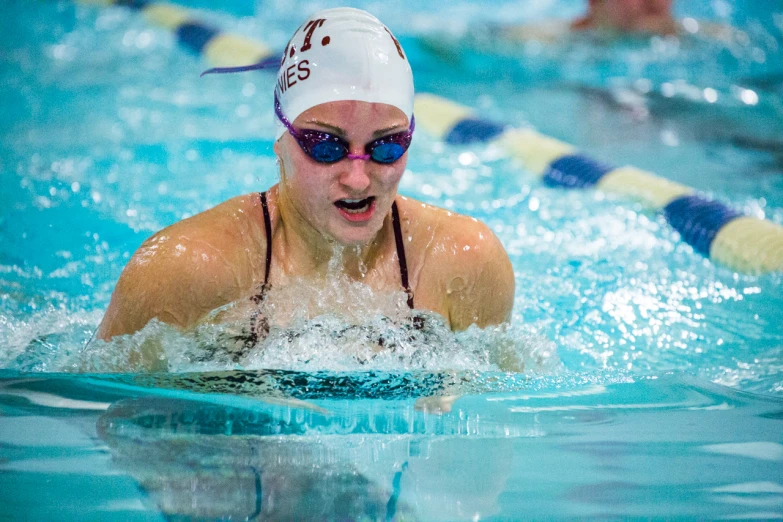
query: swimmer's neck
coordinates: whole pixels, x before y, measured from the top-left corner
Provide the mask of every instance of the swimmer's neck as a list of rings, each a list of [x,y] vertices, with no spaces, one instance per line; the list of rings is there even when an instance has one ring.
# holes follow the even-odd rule
[[[286,275],[290,275],[321,278],[337,275],[333,272],[338,272],[360,281],[365,273],[373,269],[386,250],[386,245],[390,245],[392,230],[390,216],[387,216],[380,230],[369,242],[361,244],[344,245],[318,231],[297,209],[284,190],[277,185],[269,190],[270,197],[275,204],[279,220],[273,233],[273,246],[275,262],[281,261]]]

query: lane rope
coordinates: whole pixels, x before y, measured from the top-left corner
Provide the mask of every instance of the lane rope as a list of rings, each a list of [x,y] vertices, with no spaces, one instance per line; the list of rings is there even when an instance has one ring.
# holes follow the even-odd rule
[[[421,94],[416,97],[414,109],[419,126],[443,141],[454,144],[491,143],[498,145],[510,155],[518,159],[547,186],[575,189],[593,188],[607,192],[625,195],[640,201],[648,208],[662,213],[666,220],[694,250],[737,272],[756,274],[783,271],[783,227],[767,220],[745,215],[725,204],[698,194],[694,189],[632,166],[614,167],[578,151],[574,146],[530,129],[505,127],[495,122],[478,119],[472,110],[449,100],[432,94]]]

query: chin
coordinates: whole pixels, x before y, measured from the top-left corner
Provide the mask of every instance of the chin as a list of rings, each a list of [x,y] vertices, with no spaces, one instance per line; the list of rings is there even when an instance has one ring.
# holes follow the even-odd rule
[[[367,229],[363,230],[355,230],[343,231],[333,236],[334,240],[344,246],[360,246],[368,243],[376,236],[377,231]]]
[[[347,226],[342,224],[334,229],[331,235],[334,240],[339,243],[346,246],[358,246],[366,244],[373,240],[380,231],[383,224],[383,220],[377,223],[374,220],[361,226]]]

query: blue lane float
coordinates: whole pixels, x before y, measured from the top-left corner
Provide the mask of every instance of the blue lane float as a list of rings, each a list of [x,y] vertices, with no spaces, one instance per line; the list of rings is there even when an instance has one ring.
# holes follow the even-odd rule
[[[500,135],[504,130],[504,126],[496,123],[483,120],[467,118],[460,121],[451,129],[444,139],[447,143],[456,145],[477,142],[486,142]]]
[[[585,188],[594,187],[605,174],[612,170],[612,167],[596,161],[582,154],[572,154],[563,156],[550,163],[548,168],[543,175],[543,180],[546,185],[551,187],[574,188]]]
[[[188,22],[178,26],[175,33],[180,44],[184,46],[197,54],[201,54],[211,40],[219,34],[219,30],[197,22]]]
[[[147,6],[150,2],[147,0],[117,0],[113,3],[116,5],[126,7],[133,9],[139,10]]]
[[[681,234],[682,238],[696,250],[706,256],[710,255],[710,249],[715,238],[721,229],[732,220],[742,216],[742,214],[716,201],[708,200],[697,195],[691,195],[677,198],[664,207],[663,212],[668,223]]]

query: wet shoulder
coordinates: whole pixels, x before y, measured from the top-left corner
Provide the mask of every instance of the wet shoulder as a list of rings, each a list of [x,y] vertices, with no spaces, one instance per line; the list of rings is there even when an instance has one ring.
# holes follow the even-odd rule
[[[447,317],[452,329],[461,330],[473,324],[483,327],[508,321],[513,304],[514,288],[513,268],[503,245],[486,224],[474,218],[407,199],[401,206],[401,214],[407,216],[407,233],[413,254],[415,287],[414,292],[417,296],[417,305],[427,306]]]
[[[427,204],[408,198],[400,197],[398,201],[404,233],[407,233],[413,251],[425,250],[430,257],[435,256],[439,258],[457,257],[464,258],[480,258],[485,255],[496,255],[500,244],[498,239],[486,224],[475,218],[452,211]]]
[[[260,200],[258,192],[232,198],[218,205],[172,225],[160,232],[170,235],[179,235],[193,238],[210,239],[216,244],[228,244],[239,241],[249,241],[254,242],[258,233],[263,234],[263,218]]]
[[[229,251],[238,246],[253,245],[258,243],[259,233],[263,239],[263,218],[258,194],[247,194],[230,199],[218,205],[166,227],[148,239],[145,243],[169,243],[174,242],[186,244],[194,247],[200,244],[225,251]]]
[[[252,280],[256,265],[255,258],[265,255],[263,220],[258,194],[249,194],[230,199],[212,208],[173,224],[158,232],[144,242],[134,256],[129,266],[139,268],[145,265],[151,265],[144,271],[188,271],[183,274],[187,277],[198,275],[220,278],[225,271],[236,281]]]

